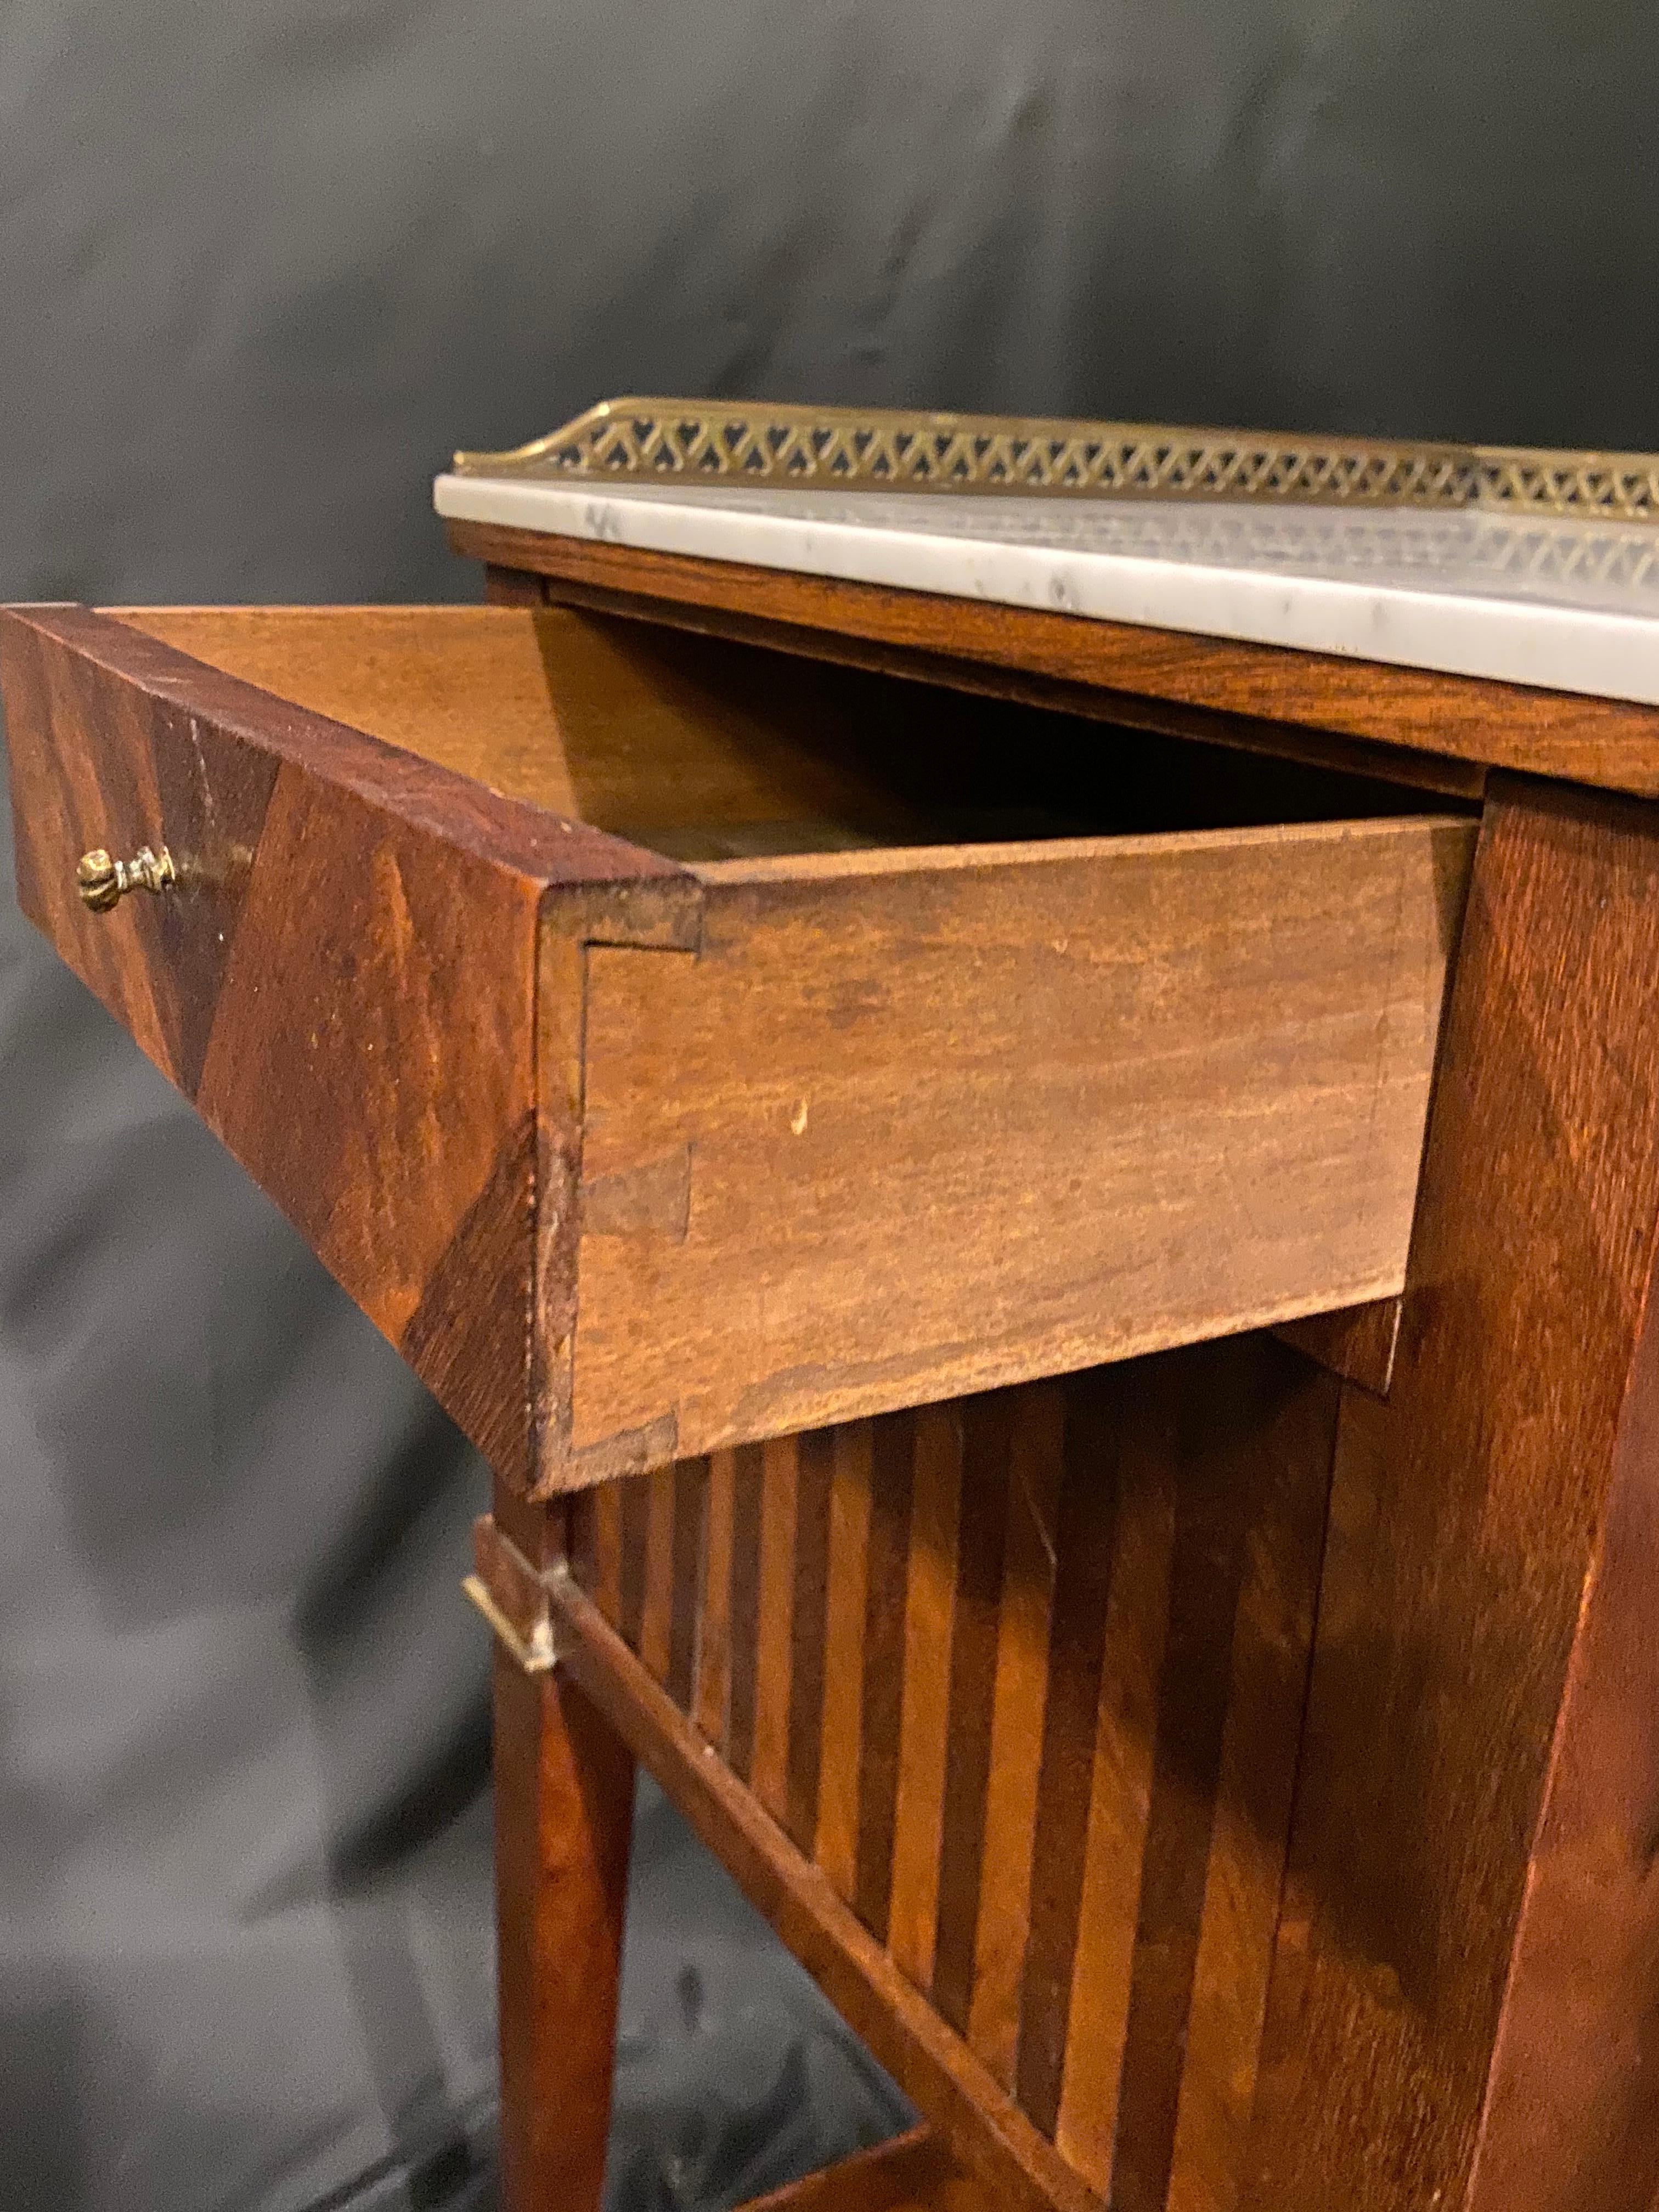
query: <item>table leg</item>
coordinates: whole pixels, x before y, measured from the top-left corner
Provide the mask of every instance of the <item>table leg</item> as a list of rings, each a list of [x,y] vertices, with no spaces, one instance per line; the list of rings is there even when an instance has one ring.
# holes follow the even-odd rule
[[[614,2041],[631,1832],[635,1762],[623,1741],[580,1689],[554,1671],[527,1671],[499,1640],[495,1656],[495,1776],[501,2100],[501,2212],[599,2212],[612,2088]],[[562,1513],[553,1529],[525,1528],[526,1508],[497,1494],[496,1521],[538,1553],[562,1536]]]

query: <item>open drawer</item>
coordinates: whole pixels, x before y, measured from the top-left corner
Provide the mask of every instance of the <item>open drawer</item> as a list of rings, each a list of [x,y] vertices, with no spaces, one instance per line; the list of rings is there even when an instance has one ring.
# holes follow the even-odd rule
[[[1377,787],[593,615],[502,608],[130,611],[13,610],[0,637],[22,905],[176,1084],[510,1481],[544,1493],[711,1449],[1389,1296],[1401,1286],[1440,1013],[1474,834],[1466,818],[1384,811],[1402,801]],[[150,848],[157,882],[94,911],[76,884],[82,854]]]

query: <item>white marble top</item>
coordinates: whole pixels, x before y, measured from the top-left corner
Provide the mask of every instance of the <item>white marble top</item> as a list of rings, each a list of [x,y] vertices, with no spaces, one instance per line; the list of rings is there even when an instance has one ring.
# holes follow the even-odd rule
[[[446,517],[978,599],[1659,704],[1659,527],[1510,516],[1478,508],[1447,511],[1077,499],[562,481],[441,475],[434,504]]]

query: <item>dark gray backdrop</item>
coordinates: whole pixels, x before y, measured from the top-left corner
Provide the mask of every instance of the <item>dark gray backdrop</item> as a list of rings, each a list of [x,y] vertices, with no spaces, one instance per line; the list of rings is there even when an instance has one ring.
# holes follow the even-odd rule
[[[137,7],[0,3],[0,598],[295,600],[470,595],[428,512],[429,478],[453,445],[513,442],[625,389],[1006,408],[1526,441],[1656,445],[1656,27],[1632,0],[934,0],[933,4],[352,0],[147,0]],[[21,926],[0,888],[0,2207],[118,2212],[487,2203],[492,2110],[484,1639],[454,1590],[483,1481],[466,1447],[167,1090]],[[894,2124],[898,2109],[655,1798],[646,1797],[628,1976],[613,2194],[618,2205],[714,2203]]]

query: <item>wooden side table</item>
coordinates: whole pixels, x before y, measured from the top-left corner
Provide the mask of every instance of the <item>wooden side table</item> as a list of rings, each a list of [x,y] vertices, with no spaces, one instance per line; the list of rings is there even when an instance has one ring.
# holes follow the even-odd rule
[[[643,1761],[926,2116],[916,2134],[768,2201],[777,2207],[1155,2212],[1649,2212],[1659,2197],[1659,1377],[1647,1319],[1659,1214],[1659,704],[1461,672],[779,567],[551,526],[520,501],[518,521],[452,519],[457,549],[490,564],[489,609],[9,611],[0,630],[22,902],[479,1443],[496,1472],[470,1588],[494,1627],[505,2204],[596,2212],[603,2176],[635,1762]]]

